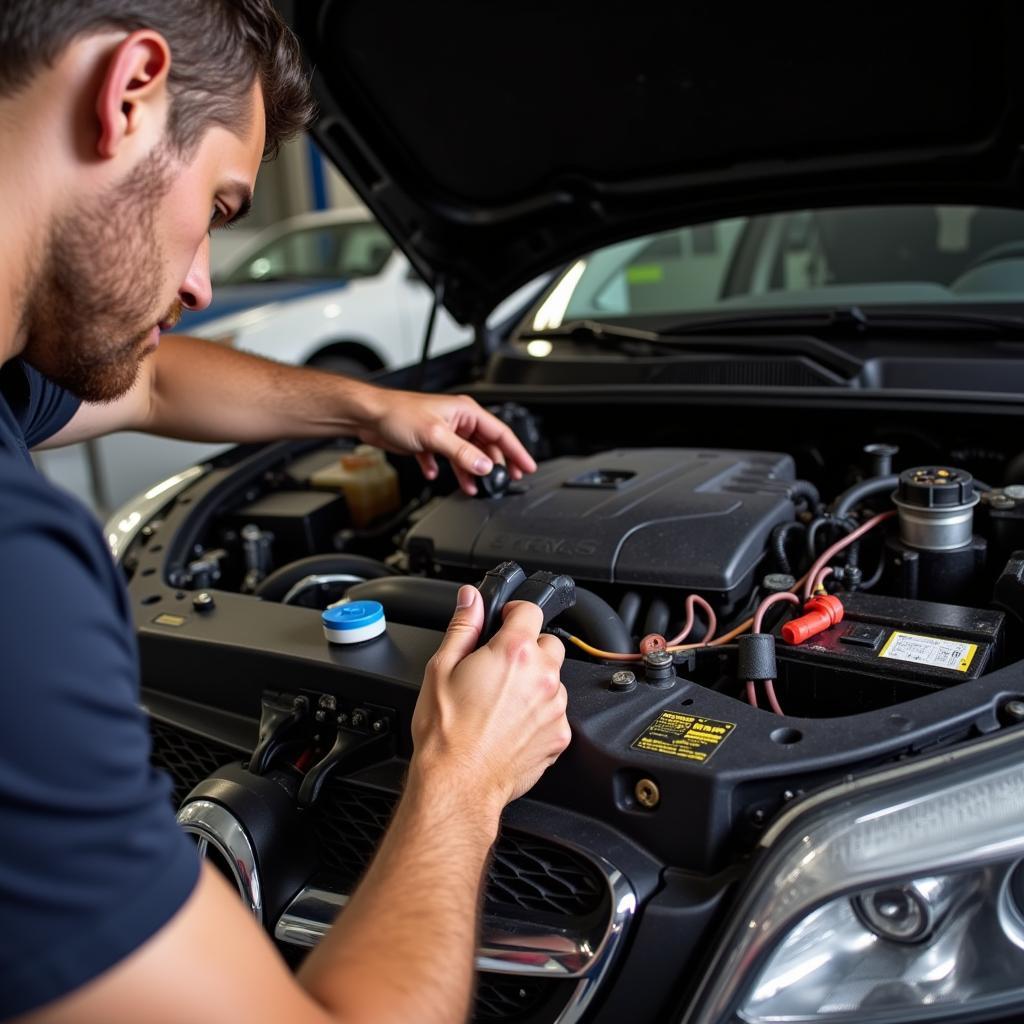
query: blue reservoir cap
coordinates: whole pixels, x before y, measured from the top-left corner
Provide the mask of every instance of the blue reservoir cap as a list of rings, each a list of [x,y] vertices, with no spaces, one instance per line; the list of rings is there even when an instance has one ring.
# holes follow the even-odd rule
[[[322,622],[325,629],[342,632],[361,630],[380,622],[385,618],[382,603],[371,600],[360,600],[328,608],[322,612]]]

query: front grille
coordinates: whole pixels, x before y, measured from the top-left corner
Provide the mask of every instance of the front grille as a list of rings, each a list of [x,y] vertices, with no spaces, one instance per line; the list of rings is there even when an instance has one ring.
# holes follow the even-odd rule
[[[485,904],[495,909],[510,908],[568,916],[585,916],[600,908],[606,889],[598,872],[588,861],[562,846],[523,834],[507,831],[500,836],[488,869]],[[339,779],[328,780],[311,816],[322,863],[337,878],[337,882],[351,890],[363,874],[388,825],[398,798],[393,794],[358,786]],[[173,782],[173,801],[176,809],[198,783],[226,764],[239,760],[243,755],[229,747],[151,719],[152,762],[169,773]]]
[[[173,783],[172,801],[175,811],[194,787],[222,766],[242,759],[242,755],[226,746],[150,719],[152,743],[151,760],[155,766],[164,770],[170,775]]]
[[[601,907],[606,889],[599,874],[588,861],[562,846],[522,834],[506,831],[499,838],[488,870],[485,903],[496,909],[514,907],[566,916],[585,916]],[[354,785],[343,780],[330,780],[314,809],[313,824],[323,864],[347,887],[354,886],[366,868],[388,824],[397,799],[394,795]]]
[[[599,873],[587,860],[562,846],[522,834],[507,831],[499,838],[488,872],[485,902],[497,910],[517,908],[567,916],[586,916],[602,907],[606,889]],[[371,859],[390,820],[397,800],[395,795],[335,779],[328,780],[311,816],[323,866],[329,868],[338,885],[353,889]],[[556,1017],[570,995],[563,984],[544,978],[522,978],[482,972],[477,977],[472,1022],[512,1024]],[[241,751],[151,719],[152,764],[167,771],[172,778],[175,809],[196,785],[224,765],[245,758]]]
[[[491,975],[478,975],[472,1021],[493,1021],[514,1022],[529,1014],[552,995],[549,981],[542,979],[521,979]]]

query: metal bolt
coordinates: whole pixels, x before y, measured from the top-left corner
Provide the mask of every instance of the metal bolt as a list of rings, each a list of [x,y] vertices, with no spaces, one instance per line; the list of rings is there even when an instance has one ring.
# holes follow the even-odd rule
[[[614,673],[610,679],[609,689],[615,692],[627,692],[633,690],[637,684],[636,676],[634,672],[627,670],[622,670]]]
[[[990,496],[989,503],[992,508],[1003,510],[1011,509],[1015,507],[1016,503],[1013,498],[1005,494],[994,494]]]
[[[785,802],[790,802],[795,798],[796,794],[790,789],[785,789],[782,794],[782,800]]]
[[[346,726],[349,722],[349,715],[344,712],[337,715],[336,721],[339,726]]]
[[[658,786],[653,780],[644,778],[637,782],[634,791],[637,802],[642,806],[648,809],[653,809],[658,806],[660,799],[660,792]]]
[[[327,715],[324,710],[319,710],[315,712],[314,717],[315,721],[322,723],[326,721]]]
[[[763,809],[756,809],[751,815],[751,820],[754,825],[759,826],[763,825],[766,819],[766,815]]]
[[[1011,699],[1004,704],[1002,708],[1003,715],[1008,722],[1013,723],[1024,721],[1024,700],[1018,699]]]
[[[207,591],[200,591],[194,595],[192,601],[193,607],[196,611],[203,612],[211,610],[216,605],[212,594]]]
[[[366,716],[364,712],[360,711],[357,711],[352,714],[351,721],[353,727],[358,729],[363,727],[366,723]]]
[[[1003,493],[1007,496],[1015,500],[1020,500],[1024,499],[1024,486],[1017,484],[1007,486],[1003,489]]]
[[[336,698],[332,695],[323,694],[319,697],[318,706],[328,711],[332,711],[336,710],[337,704]]]
[[[645,655],[644,660],[646,682],[651,685],[660,688],[671,686],[676,679],[672,654],[665,650],[656,650]]]
[[[386,720],[382,719],[376,719],[371,723],[371,728],[374,733],[383,734],[387,729],[388,724]]]

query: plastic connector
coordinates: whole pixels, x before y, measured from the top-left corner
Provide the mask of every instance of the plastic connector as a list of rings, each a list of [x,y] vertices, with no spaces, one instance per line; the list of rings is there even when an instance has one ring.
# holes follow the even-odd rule
[[[837,624],[842,620],[844,613],[842,602],[834,595],[820,595],[811,598],[804,605],[804,615],[783,625],[781,631],[782,638],[787,644],[797,645]]]

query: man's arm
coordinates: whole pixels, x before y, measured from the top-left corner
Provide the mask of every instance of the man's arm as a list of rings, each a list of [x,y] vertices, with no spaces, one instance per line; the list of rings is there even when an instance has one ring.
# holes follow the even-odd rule
[[[464,490],[474,492],[473,476],[488,472],[494,459],[506,462],[514,479],[537,467],[511,430],[467,396],[429,395],[390,390],[320,371],[281,364],[209,341],[167,334],[156,351],[143,361],[136,384],[123,398],[107,404],[83,404],[68,424],[41,447],[59,447],[119,430],[136,430],[184,440],[241,443],[305,437],[327,437],[350,434],[394,452],[415,455],[428,479],[437,475],[435,453],[449,459]]]
[[[473,588],[462,588],[470,602],[456,612],[444,641],[428,668],[413,720],[414,751],[406,790],[371,867],[337,923],[304,964],[296,981],[223,880],[207,865],[192,897],[169,924],[132,956],[78,992],[23,1020],[22,1024],[178,1024],[244,1020],[249,1024],[332,1024],[451,1024],[465,1019],[469,1009],[482,877],[504,805],[529,789],[569,742],[565,690],[558,677],[565,650],[553,636],[540,636],[541,614],[537,607],[519,602],[508,605],[503,627],[487,645],[474,652],[483,620],[482,603]]]

